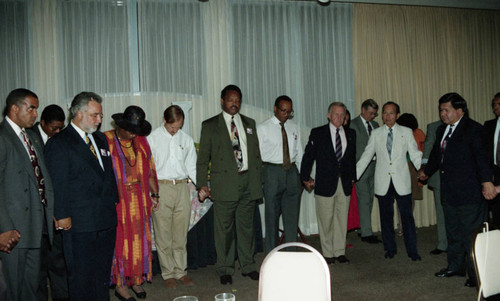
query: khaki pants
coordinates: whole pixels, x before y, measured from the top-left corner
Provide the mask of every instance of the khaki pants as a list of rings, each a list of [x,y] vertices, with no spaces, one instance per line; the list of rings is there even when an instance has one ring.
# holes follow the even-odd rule
[[[187,274],[185,270],[187,266],[187,252],[186,250],[187,236],[191,212],[191,204],[189,188],[187,183],[171,184],[159,183],[160,203],[158,211],[154,211],[152,215],[153,219],[154,233],[156,246],[163,279],[173,278],[178,279]]]
[[[330,197],[326,197],[315,195],[316,203],[316,211],[318,222],[323,257],[338,257],[345,254],[347,226],[347,220],[349,208],[350,196],[345,196],[340,178],[339,177],[337,188],[335,194]]]

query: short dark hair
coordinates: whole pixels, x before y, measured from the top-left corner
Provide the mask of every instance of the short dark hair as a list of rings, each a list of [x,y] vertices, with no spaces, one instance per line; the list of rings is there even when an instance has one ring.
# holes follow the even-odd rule
[[[227,85],[221,92],[221,99],[224,99],[228,91],[236,91],[239,95],[239,96],[242,101],[242,94],[241,89],[237,86],[233,84],[229,84],[231,85]]]
[[[167,107],[164,112],[164,118],[166,123],[173,123],[181,119],[181,118],[184,119],[185,117],[184,113],[181,107],[177,105],[172,105],[168,107]]]
[[[418,122],[416,118],[413,114],[409,113],[404,113],[396,120],[396,124],[397,122],[398,124],[409,128],[413,130],[411,131],[416,131],[414,130],[418,129]]]
[[[500,92],[497,92],[494,96],[492,100],[492,108],[495,100],[495,99],[500,98]]]
[[[455,92],[449,92],[451,93],[444,94],[439,100],[439,105],[450,102],[451,102],[452,107],[456,110],[461,108],[464,113],[467,113],[467,105],[466,101],[462,96]]]
[[[17,88],[19,89],[12,90],[8,95],[6,99],[6,106],[4,110],[3,115],[4,117],[7,116],[11,109],[13,105],[21,106],[26,97],[30,96],[35,98],[38,99],[38,96],[33,92],[27,89],[21,88]]]
[[[97,94],[93,92],[82,92],[78,94],[77,94],[72,101],[70,109],[70,115],[71,119],[74,119],[78,112],[79,111],[86,109],[87,106],[90,101],[95,101],[99,103],[100,105],[102,102],[102,97]]]
[[[289,96],[285,95],[280,95],[282,96],[278,96],[275,101],[274,105],[275,107],[279,107],[280,102],[283,101],[287,101],[293,104],[292,100]]]
[[[53,104],[44,108],[42,112],[40,120],[41,119],[42,120],[46,123],[50,123],[54,121],[60,121],[64,122],[65,120],[65,114],[63,110],[60,106]]]
[[[371,99],[367,99],[364,101],[363,102],[361,107],[365,109],[368,109],[370,107],[376,110],[378,110],[379,106],[378,105],[375,101],[376,100]]]
[[[400,108],[398,104],[392,101],[389,101],[385,103],[382,108],[382,112],[383,112],[386,106],[389,105],[394,105],[396,108],[396,113],[399,114],[400,112]]]

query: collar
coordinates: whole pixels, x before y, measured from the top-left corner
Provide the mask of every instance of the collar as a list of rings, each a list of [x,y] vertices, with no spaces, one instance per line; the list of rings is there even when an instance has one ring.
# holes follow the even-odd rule
[[[25,129],[20,127],[7,116],[5,118],[10,125],[11,127],[14,131],[17,137],[18,136],[19,136],[22,130],[24,130]]]
[[[84,131],[71,121],[71,123],[70,123],[76,131],[85,142],[86,139],[85,138],[86,132]],[[89,135],[91,135],[90,133]]]

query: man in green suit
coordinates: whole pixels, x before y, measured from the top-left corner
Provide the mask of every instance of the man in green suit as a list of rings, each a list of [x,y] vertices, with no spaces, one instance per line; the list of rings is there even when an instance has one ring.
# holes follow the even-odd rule
[[[437,172],[430,176],[427,182],[428,186],[433,192],[435,203],[436,214],[437,232],[438,243],[436,248],[431,251],[431,255],[438,255],[446,251],[448,245],[447,240],[444,216],[443,209],[440,196],[441,192],[440,187],[440,176],[438,172]],[[425,168],[433,146],[436,139],[436,132],[438,127],[444,123],[440,120],[427,124],[427,130],[426,137],[424,145],[422,164],[425,165],[421,168]]]
[[[242,97],[241,89],[234,85],[228,85],[221,91],[221,105],[223,112],[203,122],[197,161],[197,174],[198,194],[201,202],[208,197],[214,202],[214,227],[217,258],[217,272],[220,277],[221,284],[232,284],[232,277],[234,270],[235,252],[237,252],[243,276],[247,276],[254,280],[258,280],[259,276],[253,256],[254,250],[254,240],[253,223],[256,200],[261,199],[263,195],[262,184],[262,164],[257,135],[255,121],[239,113]],[[208,181],[210,162],[210,188]],[[235,233],[238,239],[236,243],[235,239]]]
[[[373,234],[371,224],[371,215],[373,206],[374,192],[374,184],[375,160],[372,160],[356,184],[356,190],[358,201],[359,215],[361,231],[361,238],[363,242],[375,244],[381,241]],[[379,127],[378,123],[372,120],[377,116],[378,104],[372,99],[367,99],[362,103],[360,115],[352,120],[350,127],[356,131],[356,163],[360,159],[363,152],[367,145],[372,130]]]

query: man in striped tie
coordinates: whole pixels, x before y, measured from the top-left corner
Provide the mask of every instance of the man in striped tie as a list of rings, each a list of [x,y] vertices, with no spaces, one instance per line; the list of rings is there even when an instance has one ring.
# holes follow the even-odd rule
[[[315,190],[316,210],[318,221],[322,253],[328,263],[350,263],[345,254],[348,210],[352,185],[356,177],[356,162],[355,158],[356,152],[356,131],[342,126],[346,115],[346,106],[340,102],[332,102],[329,107],[327,116],[330,122],[326,125],[312,129],[305,150],[300,170],[302,183],[308,191]],[[316,171],[315,180],[310,177],[311,171],[314,161],[316,161]]]

